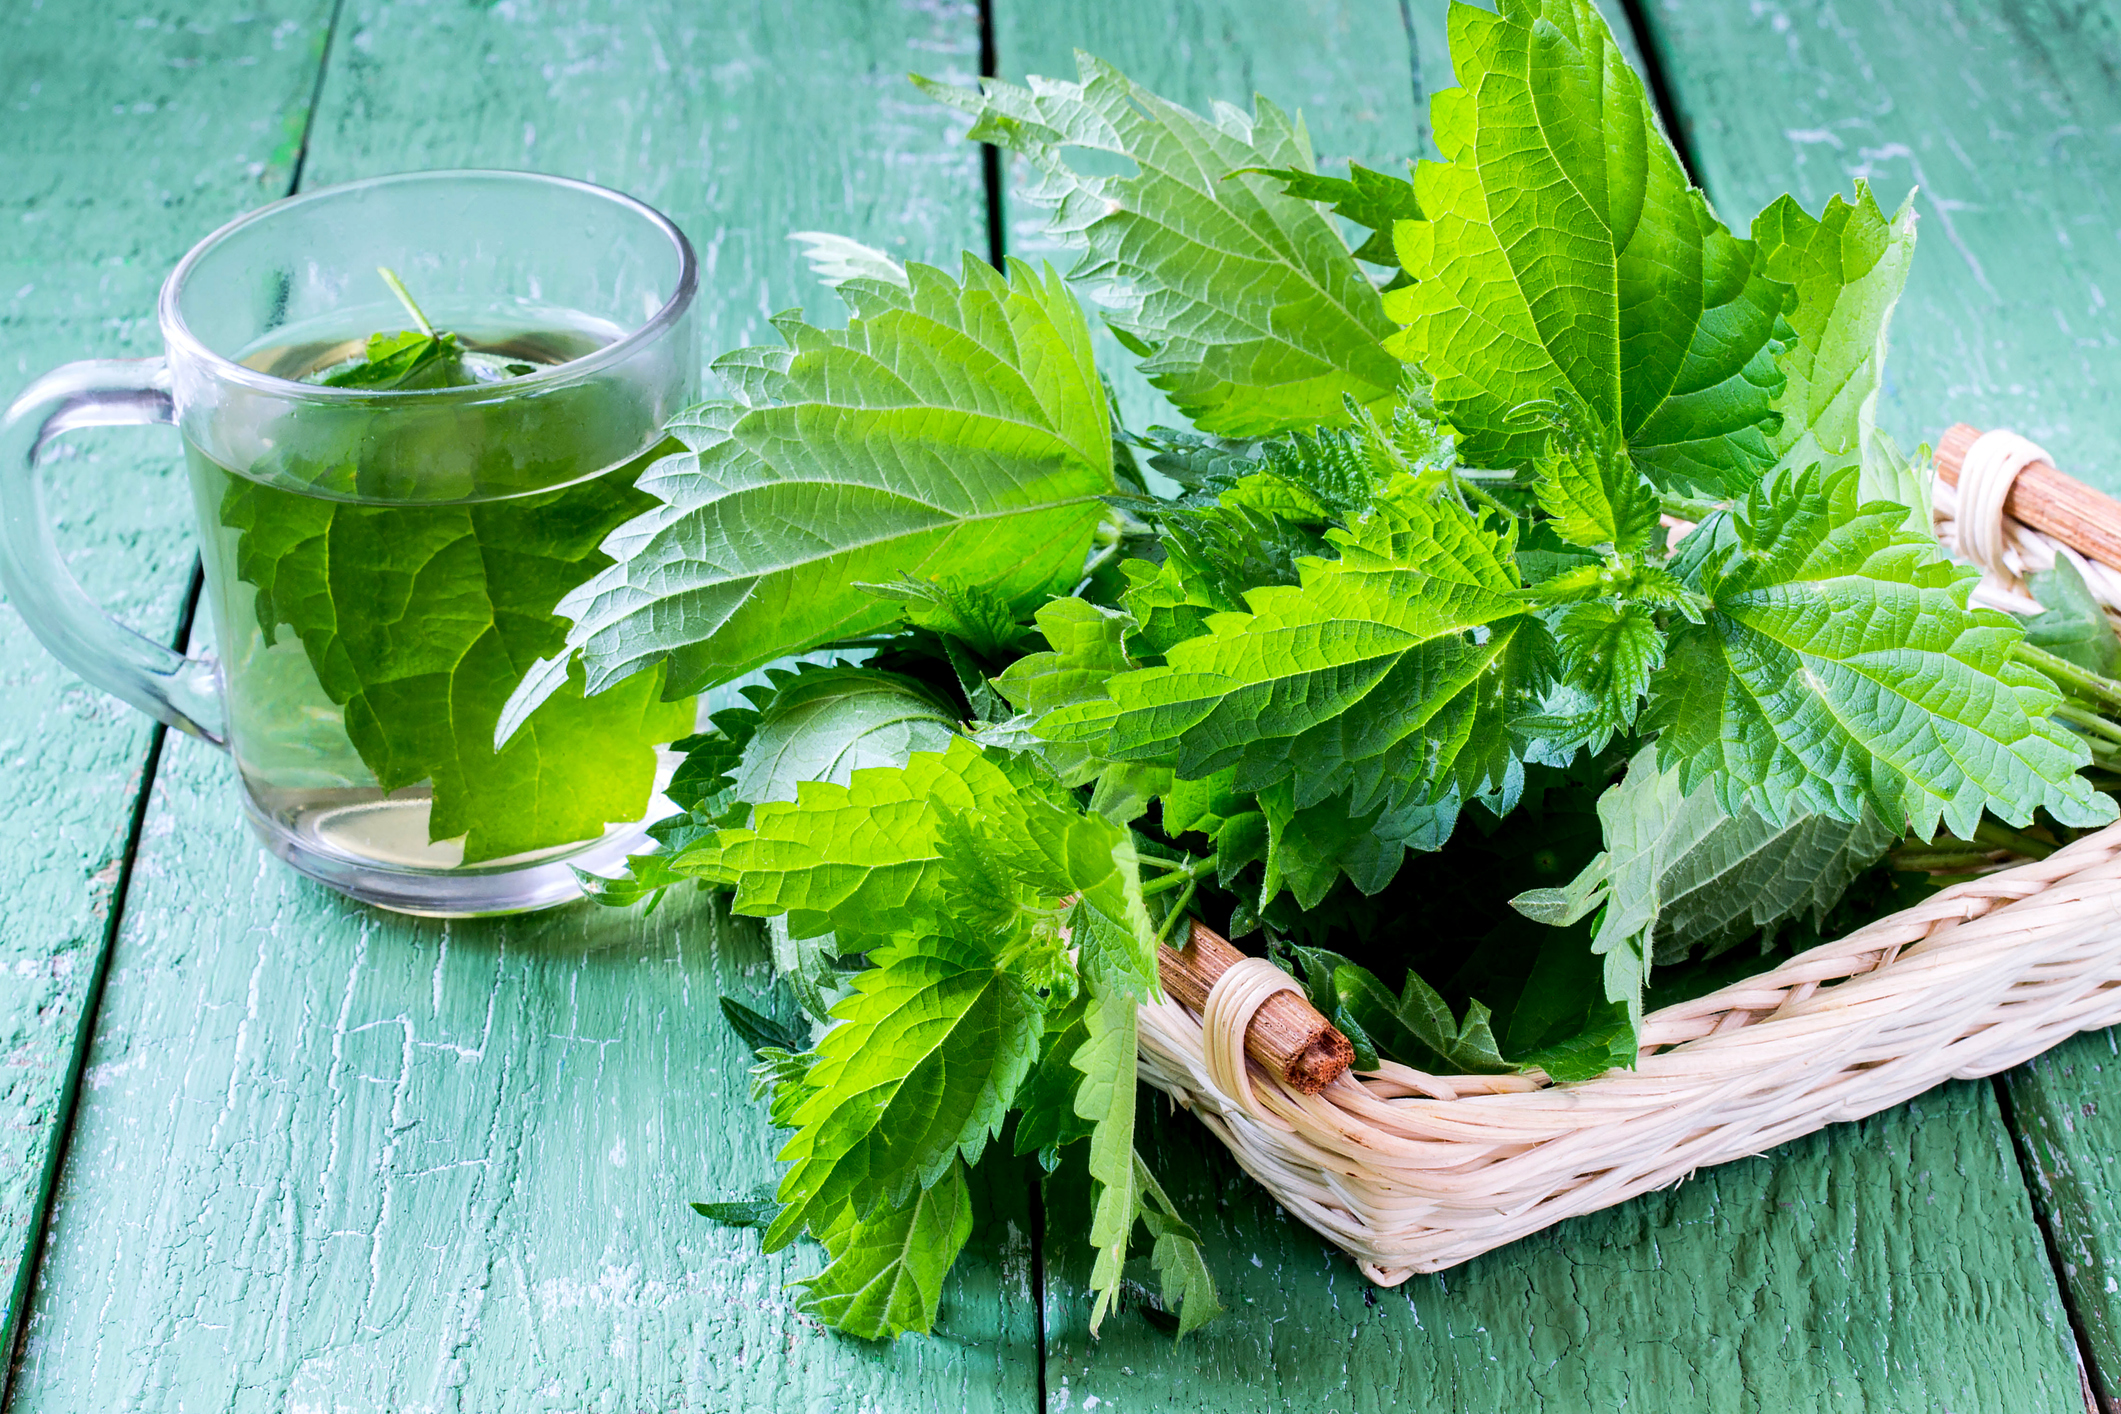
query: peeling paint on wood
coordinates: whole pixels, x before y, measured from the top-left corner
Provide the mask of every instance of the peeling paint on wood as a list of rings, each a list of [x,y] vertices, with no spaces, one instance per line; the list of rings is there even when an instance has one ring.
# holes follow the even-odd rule
[[[725,991],[762,1005],[767,955],[750,926],[728,927],[698,898],[645,919],[584,906],[529,920],[439,926],[351,907],[265,858],[238,820],[235,787],[217,754],[173,741],[153,798],[16,1385],[15,1408],[740,1410],[1030,1407],[1037,1399],[1027,1178],[1017,1166],[993,1164],[979,1188],[982,1232],[953,1277],[936,1338],[878,1347],[830,1335],[799,1314],[786,1283],[819,1263],[807,1246],[764,1258],[757,1235],[697,1218],[687,1201],[740,1196],[772,1176],[777,1139],[748,1098],[748,1061],[717,1012]],[[903,86],[911,67],[965,81],[977,66],[978,14],[970,4],[829,4],[732,10],[675,4],[348,4],[344,7],[304,172],[305,187],[404,168],[476,165],[554,170],[630,190],[676,216],[700,248],[710,350],[770,336],[769,311],[834,301],[804,273],[787,230],[838,229],[915,259],[946,260],[984,238],[978,155],[949,137],[949,117]]]
[[[2121,1040],[2112,1029],[2081,1035],[2004,1077],[2034,1185],[2034,1199],[2052,1235],[2063,1279],[2108,1396],[2121,1389]]]
[[[45,369],[76,358],[145,357],[160,352],[153,309],[158,282],[192,242],[232,215],[285,193],[292,171],[282,135],[300,130],[314,86],[329,0],[269,0],[238,15],[186,19],[86,0],[64,5],[13,5],[0,12],[0,147],[7,179],[0,193],[0,405]],[[0,817],[6,903],[0,911],[0,1351],[12,1349],[18,1302],[88,988],[100,952],[152,730],[147,719],[84,685],[48,656],[11,609],[0,610],[0,774],[16,807]],[[46,481],[63,551],[90,593],[140,633],[171,641],[194,554],[176,440],[164,429],[74,435],[60,445]]]
[[[1048,1278],[1049,1410],[1352,1411],[1642,1410],[1654,1414],[1758,1414],[1845,1409],[1877,1414],[2020,1411],[2080,1414],[2084,1407],[2070,1333],[1989,1086],[1954,1083],[1885,1114],[1787,1144],[1764,1156],[1701,1172],[1674,1188],[1563,1224],[1448,1272],[1378,1291],[1346,1259],[1281,1211],[1187,1118],[1157,1128],[1152,1162],[1186,1215],[1201,1228],[1230,1313],[1176,1347],[1134,1312],[1108,1318],[1101,1341],[1087,1338],[1083,1264],[1063,1238],[1086,1220],[1049,1198],[1050,1248],[1069,1260]]]
[[[721,1227],[691,1213],[688,1201],[743,1196],[772,1177],[777,1140],[748,1099],[748,1058],[718,1013],[723,993],[768,1007],[769,956],[754,924],[730,924],[695,890],[648,917],[585,904],[527,919],[440,924],[362,910],[291,874],[236,831],[237,794],[219,755],[186,738],[171,743],[151,808],[167,830],[140,855],[16,1383],[16,1409],[450,1410],[829,1410],[1024,1407],[1035,1375],[1025,1188],[1005,1165],[982,1187],[982,1235],[953,1278],[935,1339],[876,1346],[831,1335],[797,1313],[787,1283],[821,1263],[808,1245],[766,1258],[755,1232]]]
[[[2016,430],[2049,448],[2061,469],[2110,493],[2121,492],[2121,423],[2113,414],[2112,388],[2121,356],[2121,179],[2121,17],[2110,4],[2055,4],[2040,0],[1870,0],[1849,6],[1822,0],[1660,0],[1645,7],[1701,170],[1696,173],[1727,216],[1742,216],[1787,189],[1816,211],[1828,195],[1866,176],[1888,209],[1919,185],[1920,252],[1895,320],[1879,420],[1911,450],[1957,421]]]

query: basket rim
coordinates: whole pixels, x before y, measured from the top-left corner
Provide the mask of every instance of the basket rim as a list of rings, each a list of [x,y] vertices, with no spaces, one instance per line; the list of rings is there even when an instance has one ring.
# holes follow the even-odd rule
[[[1370,1279],[1390,1285],[1417,1271],[1440,1270],[1579,1213],[1609,1206],[1692,1173],[1897,1104],[1947,1079],[1987,1075],[2019,1063],[2078,1030],[2121,1023],[2121,822],[2037,860],[1977,877],[1748,979],[1650,1015],[1636,1066],[1565,1084],[1539,1076],[1433,1076],[1391,1063],[1377,1071],[1342,1075],[1315,1095],[1296,1091],[1250,1058],[1245,1088],[1218,1084],[1207,1051],[1242,1045],[1242,1009],[1220,1008],[1222,1031],[1210,1038],[1198,1013],[1172,1000],[1140,1007],[1141,1077],[1196,1112],[1250,1174],[1290,1212],[1357,1259]]]

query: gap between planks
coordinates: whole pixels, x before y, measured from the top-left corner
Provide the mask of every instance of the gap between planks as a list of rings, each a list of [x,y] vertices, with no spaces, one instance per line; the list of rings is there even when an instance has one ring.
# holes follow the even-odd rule
[[[1036,1414],[1042,1414],[1049,1407],[1048,1376],[1048,1342],[1046,1294],[1046,1224],[1044,1198],[1045,1175],[1042,1166],[1029,1174],[1026,1209],[1029,1232],[1030,1301],[1033,1318]],[[995,269],[1005,271],[1007,256],[1005,192],[1000,149],[992,144],[982,144],[980,152],[988,261]],[[1000,77],[993,0],[978,0],[978,74],[982,80]]]
[[[2121,1414],[2121,1404],[2114,1399],[2098,1363],[2087,1320],[2070,1280],[2067,1266],[2051,1212],[2040,1202],[2036,1160],[2030,1146],[2030,1138],[2018,1117],[2008,1081],[2007,1071],[1988,1077],[1999,1106],[2000,1119],[2011,1138],[2013,1155],[2050,1266],[2055,1274],[2059,1297],[2067,1318],[2084,1389],[2087,1414]]]
[[[111,966],[126,915],[135,866],[169,728],[159,722],[152,727],[131,806],[108,918],[98,943],[53,1120],[52,1140],[47,1149],[23,1256],[7,1310],[10,1327],[0,1331],[0,1411],[8,1410],[29,1333],[31,1300],[37,1288],[59,1183],[71,1144],[79,1102]],[[284,197],[299,192],[324,84],[346,0],[333,0],[303,118],[303,126]],[[170,645],[178,653],[189,653],[203,590],[203,565],[195,553]]]
[[[70,1145],[80,1095],[113,956],[125,916],[128,895],[152,793],[169,728],[157,722],[151,730],[139,780],[133,797],[109,912],[92,964],[53,1120],[52,1139],[46,1150],[31,1222],[8,1311],[12,1322],[0,1364],[0,1412],[7,1408],[28,1333],[30,1301],[37,1285],[59,1181]],[[203,568],[195,556],[171,645],[179,653],[187,652],[203,586]]]
[[[2050,1215],[2042,1208],[2028,1136],[2019,1120],[2009,1090],[2007,1074],[1998,1073],[1988,1079],[1999,1106],[2001,1122],[2010,1137],[2017,1170],[2067,1319],[2089,1414],[2121,1414],[2121,1402],[2116,1402],[2098,1365],[2083,1311],[2075,1294]],[[1657,28],[1648,22],[1643,0],[1616,0],[1628,27],[1633,33],[1651,100],[1691,182],[1699,183],[1699,169],[1689,129],[1669,83]]]

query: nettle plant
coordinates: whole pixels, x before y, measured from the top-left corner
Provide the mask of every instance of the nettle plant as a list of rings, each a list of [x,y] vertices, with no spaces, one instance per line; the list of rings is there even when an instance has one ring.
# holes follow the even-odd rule
[[[660,502],[605,543],[612,563],[560,602],[573,636],[515,695],[513,721],[573,676],[592,692],[650,670],[675,698],[781,663],[685,748],[657,848],[598,891],[622,905],[698,880],[768,927],[788,1021],[730,1002],[789,1165],[773,1195],[702,1210],[763,1227],[769,1250],[810,1234],[827,1250],[803,1309],[865,1337],[927,1330],[973,1219],[967,1175],[997,1143],[1091,1189],[1093,1331],[1123,1291],[1181,1334],[1218,1309],[1202,1242],[1136,1152],[1135,1007],[1159,994],[1157,947],[1196,914],[1284,962],[1373,1067],[1383,1057],[1434,1072],[1535,1070],[1562,1082],[1633,1064],[1644,1006],[1699,992],[1920,895],[1946,869],[2054,844],[2111,819],[2111,631],[2060,585],[2043,652],[2007,616],[1967,606],[1971,579],[1929,536],[1923,472],[1872,426],[1888,322],[1914,247],[1911,209],[1887,216],[1864,187],[1814,217],[1784,196],[1736,235],[1692,186],[1606,27],[1584,0],[1507,0],[1500,15],[1457,6],[1450,28],[1457,86],[1432,99],[1439,163],[1320,177],[1303,126],[1266,101],[1200,118],[1085,56],[1079,81],[924,88],[1030,165],[1050,236],[1082,252],[1068,281],[1019,262],[949,274],[820,237],[812,257],[849,307],[843,330],[780,317],[785,347],[739,350],[715,364],[732,397],[688,412],[637,486]],[[1189,426],[1135,431],[1116,426],[1078,290]],[[1126,1277],[1138,1231],[1161,1298]]]

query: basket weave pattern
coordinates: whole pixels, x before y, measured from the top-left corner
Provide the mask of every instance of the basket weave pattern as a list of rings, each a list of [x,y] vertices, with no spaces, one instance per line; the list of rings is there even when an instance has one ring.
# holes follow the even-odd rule
[[[1262,1003],[1297,984],[1260,958],[1232,966],[1211,989],[1201,1016],[1171,1001],[1143,1007],[1139,1016],[1142,1077],[1192,1110],[1290,1212],[1355,1257],[1366,1275],[1383,1286],[1456,1264],[1557,1222],[1678,1181],[1697,1168],[1749,1156],[1837,1121],[1854,1120],[1897,1104],[1947,1079],[1983,1077],[2027,1060],[2078,1031],[2121,1023],[2121,825],[2111,826],[2035,862],[1960,883],[1915,906],[1722,990],[1648,1016],[1637,1068],[1560,1086],[1537,1076],[1430,1076],[1393,1062],[1303,1096],[1244,1056],[1245,1029]]]

